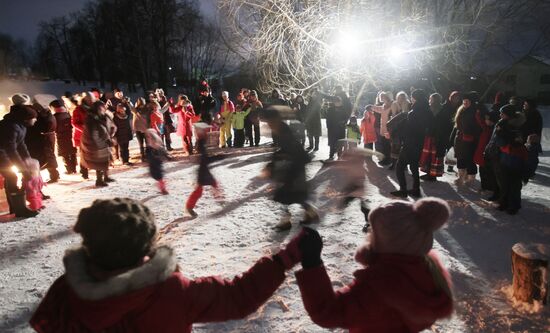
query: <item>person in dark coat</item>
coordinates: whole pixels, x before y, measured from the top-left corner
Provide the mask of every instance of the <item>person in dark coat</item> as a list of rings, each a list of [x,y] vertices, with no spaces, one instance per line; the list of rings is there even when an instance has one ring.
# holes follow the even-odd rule
[[[58,155],[62,157],[64,162],[67,174],[75,174],[77,162],[76,155],[76,149],[73,145],[72,139],[73,135],[73,129],[71,117],[61,100],[54,100],[49,105],[50,110],[53,112],[56,120],[56,133],[57,151]]]
[[[523,176],[525,171],[528,157],[528,151],[524,144],[524,140],[522,136],[522,127],[525,123],[525,115],[513,105],[507,105],[501,108],[501,121],[498,122],[493,133],[494,141],[498,149],[498,156],[499,169],[496,175],[498,184],[500,191],[500,196],[498,200],[498,209],[506,212],[511,215],[516,215],[521,207],[521,193]]]
[[[164,160],[169,159],[169,155],[165,149],[163,142],[161,138],[154,129],[147,129],[145,133],[147,144],[146,150],[147,160],[151,177],[157,181],[157,185],[162,195],[167,195],[168,193],[166,183],[164,179],[164,170],[163,166]]]
[[[304,147],[305,145],[306,136],[305,127],[305,121],[307,117],[307,106],[304,99],[303,95],[297,95],[294,99],[290,107],[294,111],[296,120],[291,120],[289,125],[295,134],[295,136]]]
[[[455,185],[463,185],[472,183],[475,179],[477,172],[477,167],[473,160],[475,152],[481,132],[481,128],[476,118],[477,113],[479,108],[478,103],[479,99],[477,93],[472,92],[463,96],[463,104],[458,110],[455,118],[456,134],[454,145],[455,155],[457,159],[458,177],[455,181]]]
[[[306,236],[298,242],[302,253],[302,269],[296,272],[296,280],[300,290],[304,306],[312,321],[324,328],[345,328],[351,333],[382,332],[420,332],[430,328],[437,320],[451,316],[453,309],[452,283],[449,273],[440,262],[437,252],[433,249],[433,233],[447,222],[450,212],[448,204],[438,198],[426,198],[413,203],[401,201],[394,201],[374,209],[369,213],[369,220],[372,225],[372,232],[368,234],[367,243],[356,252],[355,259],[364,267],[354,272],[353,281],[347,285],[335,290],[321,258],[323,242],[316,230],[304,228]]]
[[[402,126],[401,130],[403,139],[402,146],[396,166],[396,174],[400,187],[398,191],[391,192],[392,195],[404,198],[409,194],[414,197],[420,197],[419,161],[422,151],[424,139],[427,129],[433,121],[433,116],[429,108],[428,97],[424,90],[418,89],[412,92],[411,98],[412,103],[411,110],[407,115],[407,119]],[[408,164],[413,178],[413,186],[411,191],[407,190],[405,170]]]
[[[447,104],[452,105],[451,98],[445,104],[441,105],[441,96],[438,94],[432,94],[430,97],[430,108],[434,117],[428,133],[433,139],[431,150],[431,155],[429,167],[425,169],[426,175],[421,176],[420,178],[428,181],[434,181],[443,175],[444,167],[444,158],[449,146],[449,137],[453,128],[453,121],[454,113],[452,107],[446,107]]]
[[[117,106],[116,111],[113,118],[114,123],[116,126],[117,130],[115,134],[116,144],[118,145],[121,158],[124,165],[133,165],[129,161],[129,143],[133,138],[133,132],[131,124],[131,120],[127,113],[125,105],[121,103]]]
[[[275,88],[272,92],[267,101],[266,106],[278,106],[276,105],[285,106],[289,106],[289,102],[286,100],[282,94],[279,89]],[[277,146],[278,144],[278,137],[273,134],[275,133],[272,133],[273,146]],[[248,122],[245,121],[245,127],[248,126]]]
[[[207,82],[203,81],[199,87],[199,95],[195,101],[193,107],[196,115],[200,115],[201,119],[200,121],[207,124],[211,124],[213,119],[212,113],[216,106],[216,102],[211,93],[210,88]]]
[[[523,112],[526,119],[525,123],[522,127],[522,135],[525,142],[529,136],[533,134],[538,136],[539,140],[542,136],[543,121],[540,113],[537,109],[537,105],[535,101],[531,99],[526,99],[523,105]]]
[[[424,146],[420,160],[421,171],[427,173],[419,178],[428,181],[435,181],[443,175],[444,165],[443,166],[448,138],[452,129],[452,121],[449,114],[442,114],[443,108],[442,101],[442,97],[439,93],[430,94],[429,102],[430,110],[434,118],[428,129],[424,142]]]
[[[268,177],[277,184],[273,200],[284,205],[285,209],[284,214],[281,220],[274,228],[279,231],[289,230],[292,227],[291,222],[291,215],[287,207],[292,204],[300,204],[305,210],[305,216],[301,224],[307,224],[319,221],[319,216],[315,207],[308,202],[309,190],[306,180],[305,166],[311,160],[302,145],[297,141],[288,125],[283,122],[278,112],[270,109],[262,111],[261,118],[267,122],[272,131],[279,139],[279,148],[273,154],[271,160],[264,170],[264,175]]]
[[[329,155],[329,160],[334,159],[334,155],[338,153],[339,155],[339,140],[344,139],[345,137],[345,132],[346,124],[349,118],[349,115],[344,108],[341,97],[336,96],[333,103],[329,102],[327,110],[326,118],[326,122],[328,138],[328,143],[330,148]]]
[[[203,277],[192,280],[184,276],[175,252],[169,245],[160,245],[155,242],[158,237],[154,214],[146,206],[134,199],[117,198],[109,200],[96,200],[91,206],[81,210],[73,230],[83,238],[81,247],[67,251],[63,259],[65,271],[51,286],[30,320],[30,326],[38,332],[47,333],[71,332],[75,333],[94,332],[127,332],[131,331],[175,333],[191,333],[193,323],[216,322],[241,319],[253,313],[272,296],[285,279],[285,272],[300,262],[301,254],[298,244],[300,240],[309,237],[302,231],[273,255],[261,258],[248,270],[232,279],[223,279],[217,276]]]
[[[495,94],[495,96],[494,101],[491,107],[491,111],[493,111],[497,113],[499,113],[501,108],[506,104],[505,101],[505,96],[504,92],[500,91]]]
[[[249,95],[243,109],[244,112],[249,112],[245,119],[245,135],[251,147],[254,146],[259,146],[260,138],[260,120],[259,115],[260,111],[263,107],[262,102],[258,98],[256,90],[252,90]]]
[[[473,162],[479,167],[479,171],[481,186],[481,191],[495,191],[496,181],[492,172],[492,168],[488,166],[488,162],[485,158],[484,153],[487,145],[492,135],[494,128],[494,126],[499,119],[499,113],[487,110],[484,105],[480,104],[476,112],[476,120],[481,130],[474,155]]]
[[[96,187],[103,187],[108,186],[107,182],[114,181],[109,177],[108,172],[110,157],[110,148],[113,144],[107,122],[106,108],[103,102],[99,101],[93,103],[87,114],[81,141],[81,160],[84,166],[88,169],[96,169]]]
[[[133,126],[140,150],[140,153],[142,161],[146,161],[146,142],[145,133],[150,127],[150,110],[147,106],[144,98],[138,98],[134,107],[132,107],[133,119]]]
[[[456,134],[455,119],[457,111],[462,104],[462,94],[458,91],[454,91],[450,93],[450,94],[448,99],[443,106],[442,111],[450,115],[451,119],[451,130],[449,136],[445,140],[447,143],[445,147],[447,153],[454,145],[455,138]],[[454,172],[454,165],[449,164],[447,168],[447,172]]]
[[[37,102],[32,105],[37,110],[38,116],[36,124],[27,130],[26,143],[32,158],[38,160],[42,169],[47,169],[50,177],[47,183],[56,183],[59,179],[59,173],[57,169],[58,165],[55,153],[55,136],[57,124],[55,118],[52,113]]]
[[[350,99],[343,89],[343,86],[339,85],[335,87],[335,94],[334,92],[335,97],[340,97],[342,104],[342,112],[346,113],[348,119],[351,115],[353,108],[353,106]]]
[[[169,107],[170,107],[169,102],[163,90],[159,88],[160,89],[156,89],[155,93],[158,102],[161,107],[161,113],[163,114],[164,124],[164,131],[162,136],[165,143],[166,150],[171,151],[173,150],[171,146],[172,141],[171,140],[171,134],[177,131],[173,121]]]
[[[322,134],[321,116],[322,100],[322,96],[319,94],[317,89],[313,89],[311,93],[306,109],[306,117],[305,122],[309,146],[308,144],[307,150],[319,151],[319,140]]]
[[[206,134],[207,129],[210,129],[210,125],[203,123],[195,123],[195,129],[198,139],[196,145],[200,157],[197,183],[194,191],[190,195],[186,203],[184,212],[186,216],[193,217],[197,216],[197,214],[194,210],[197,202],[203,194],[203,186],[212,186],[214,193],[214,197],[217,199],[222,199],[223,195],[218,183],[210,171],[209,165],[213,162],[222,159],[222,155],[209,156],[209,155],[206,149]]]
[[[25,161],[29,159],[30,155],[25,143],[26,132],[28,127],[32,127],[36,123],[37,113],[30,105],[25,105],[25,103],[30,103],[30,99],[27,95],[21,94],[15,94],[10,100],[15,104],[10,107],[10,111],[0,122],[0,173],[4,179],[4,188],[9,207],[10,213],[14,213],[18,217],[35,217],[38,213],[27,208],[25,200],[25,192],[19,189],[17,185],[18,177],[12,170],[12,166],[16,166],[23,174],[24,178],[30,178],[30,174],[29,169]]]
[[[496,112],[492,110],[484,113],[481,109],[477,111],[476,118],[482,130],[474,156],[474,162],[479,166],[479,170],[481,186],[481,191],[492,191],[494,196],[489,198],[490,201],[498,196],[498,192],[499,192],[495,176],[492,165],[493,161],[485,156],[485,152],[493,132],[495,124],[499,121],[500,116],[500,112]]]

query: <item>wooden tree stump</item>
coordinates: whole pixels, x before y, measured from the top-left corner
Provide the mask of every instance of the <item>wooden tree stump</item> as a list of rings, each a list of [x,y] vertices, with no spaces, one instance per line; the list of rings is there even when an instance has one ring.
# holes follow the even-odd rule
[[[533,244],[517,243],[512,248],[513,297],[517,300],[530,303],[537,301],[547,304],[550,273],[549,271],[550,251],[550,245],[546,244]]]

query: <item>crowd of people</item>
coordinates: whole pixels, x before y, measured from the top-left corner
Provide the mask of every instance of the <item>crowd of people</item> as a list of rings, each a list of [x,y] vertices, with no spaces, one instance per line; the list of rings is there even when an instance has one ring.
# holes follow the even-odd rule
[[[390,193],[397,197],[404,198],[411,196],[416,199],[421,196],[420,181],[435,181],[444,174],[444,163],[448,164],[447,172],[454,172],[454,165],[458,169],[455,184],[460,187],[473,185],[479,168],[480,178],[479,192],[491,194],[484,199],[498,203],[497,208],[514,216],[521,207],[521,189],[535,173],[538,163],[538,156],[541,152],[542,118],[534,100],[526,99],[521,106],[517,97],[510,97],[508,104],[504,102],[502,93],[497,94],[492,108],[488,108],[480,101],[477,92],[461,93],[454,90],[445,100],[438,92],[428,95],[424,90],[414,89],[410,98],[404,91],[399,92],[394,102],[389,92],[379,92],[376,105],[366,105],[360,125],[363,143],[366,148],[374,148],[385,156],[378,163],[395,170],[400,189]],[[412,175],[412,189],[408,189],[405,174],[407,165]],[[353,116],[349,121],[356,122]],[[420,177],[420,171],[426,173]]]
[[[134,103],[119,89],[103,93],[96,89],[79,94],[66,93],[61,99],[51,101],[46,107],[24,94],[12,95],[10,112],[2,121],[1,164],[10,211],[18,216],[34,216],[36,212],[18,204],[25,195],[16,185],[16,177],[11,168],[14,164],[22,172],[25,180],[30,179],[32,159],[37,160],[41,169],[47,169],[50,183],[58,182],[60,176],[55,149],[64,162],[67,175],[79,172],[84,179],[89,179],[89,169],[96,170],[96,187],[103,187],[114,181],[109,172],[117,160],[130,167],[129,143],[135,137],[138,142],[141,160],[149,162],[152,176],[158,181],[161,193],[168,193],[160,164],[172,149],[171,133],[181,136],[184,155],[202,152],[194,125],[199,122],[209,125],[209,130],[219,134],[217,141],[220,149],[260,145],[260,113],[267,108],[276,110],[289,127],[290,133],[306,151],[318,152],[322,128],[321,118],[326,118],[329,150],[328,159],[341,158],[345,151],[361,144],[382,154],[379,164],[395,171],[400,188],[391,195],[401,198],[421,196],[420,181],[435,181],[444,174],[444,165],[449,164],[447,172],[454,172],[453,163],[457,168],[456,186],[469,186],[473,184],[479,169],[481,192],[492,192],[486,199],[499,203],[497,208],[515,215],[521,207],[521,188],[534,174],[541,149],[542,118],[534,100],[527,99],[520,105],[519,98],[513,97],[505,104],[503,93],[498,93],[491,108],[480,102],[477,92],[463,93],[454,90],[446,99],[437,93],[428,95],[423,89],[411,89],[411,95],[401,90],[394,99],[391,92],[379,91],[375,103],[356,109],[341,86],[336,86],[332,95],[313,88],[306,96],[291,93],[286,97],[276,88],[262,103],[256,91],[242,88],[233,102],[227,91],[223,91],[218,101],[207,82],[200,83],[194,103],[183,93],[175,99],[167,97],[162,89],[151,91],[146,98],[138,98]],[[272,129],[272,146],[279,146],[282,138]],[[407,188],[406,167],[412,173],[412,188]],[[42,194],[40,182],[33,182],[36,189]],[[154,140],[153,133],[160,137],[160,145]]]
[[[130,327],[139,327],[143,331],[190,331],[193,323],[243,318],[260,307],[284,281],[286,271],[301,261],[302,269],[295,274],[305,308],[313,321],[324,328],[348,328],[352,332],[382,331],[417,332],[429,327],[438,319],[449,316],[453,309],[451,280],[432,249],[434,232],[448,220],[451,209],[444,200],[425,197],[415,202],[393,201],[378,207],[368,207],[364,198],[365,162],[375,156],[379,165],[395,171],[400,188],[390,194],[398,198],[421,197],[420,181],[434,181],[457,166],[456,186],[472,186],[479,168],[481,190],[492,192],[487,199],[498,203],[498,209],[515,215],[521,207],[521,187],[534,175],[541,150],[542,118],[534,101],[526,99],[521,106],[515,96],[505,103],[502,94],[497,94],[492,108],[484,107],[476,92],[464,93],[454,91],[445,99],[438,93],[429,94],[421,89],[397,93],[395,101],[390,92],[378,92],[375,103],[356,110],[341,85],[330,94],[314,89],[306,97],[291,93],[288,99],[275,89],[263,104],[254,90],[241,89],[234,102],[225,90],[218,101],[214,98],[207,82],[202,82],[194,104],[186,95],[179,95],[175,101],[159,89],[133,103],[119,90],[103,94],[97,90],[75,95],[69,93],[45,107],[25,94],[12,95],[10,111],[0,123],[0,167],[11,212],[20,217],[34,217],[43,206],[41,170],[47,169],[52,184],[60,178],[55,149],[64,162],[67,174],[79,173],[88,180],[90,169],[96,171],[96,187],[104,187],[114,181],[109,172],[116,160],[130,167],[129,142],[137,137],[141,159],[148,162],[150,172],[163,194],[168,194],[162,163],[173,149],[170,134],[182,136],[182,148],[186,154],[200,153],[197,184],[185,205],[185,213],[191,216],[205,186],[212,186],[216,198],[224,196],[208,165],[222,157],[206,150],[208,132],[217,135],[219,149],[260,145],[260,120],[269,126],[275,151],[262,173],[276,184],[272,199],[285,207],[281,221],[274,227],[281,232],[292,228],[288,205],[299,204],[306,210],[301,224],[319,223],[320,214],[309,200],[311,190],[306,177],[306,166],[319,148],[322,126],[321,118],[326,118],[329,152],[325,165],[343,169],[342,207],[359,198],[366,223],[367,243],[357,251],[355,259],[366,267],[355,272],[355,281],[335,292],[321,258],[323,242],[318,231],[305,227],[276,254],[259,260],[249,271],[231,281],[212,277],[188,280],[179,269],[172,248],[156,244],[157,228],[151,210],[134,199],[98,200],[80,212],[74,229],[83,239],[82,247],[67,252],[64,259],[65,274],[54,282],[31,320],[31,326],[39,332],[126,331]],[[20,189],[12,165],[23,173],[23,185]],[[407,166],[413,177],[412,190],[407,187],[406,172]]]

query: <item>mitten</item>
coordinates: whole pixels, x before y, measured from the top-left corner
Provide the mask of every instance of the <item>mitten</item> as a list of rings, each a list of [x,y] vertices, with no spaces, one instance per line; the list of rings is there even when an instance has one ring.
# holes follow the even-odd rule
[[[300,240],[299,244],[299,248],[301,252],[302,257],[301,262],[304,269],[316,267],[322,264],[321,255],[323,244],[321,237],[317,231],[313,229],[305,227],[305,234]]]

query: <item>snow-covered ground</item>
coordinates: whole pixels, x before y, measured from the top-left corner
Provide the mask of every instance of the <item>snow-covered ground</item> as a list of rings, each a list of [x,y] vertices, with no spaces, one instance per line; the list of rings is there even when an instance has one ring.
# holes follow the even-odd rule
[[[244,271],[259,258],[290,239],[299,229],[297,222],[302,213],[298,206],[293,208],[295,226],[290,232],[278,233],[270,230],[280,216],[279,206],[270,200],[270,185],[257,177],[269,156],[270,147],[262,147],[222,150],[227,157],[213,165],[213,173],[218,179],[225,192],[225,203],[218,203],[208,190],[197,205],[198,218],[192,220],[182,219],[183,204],[190,193],[196,176],[195,157],[182,157],[179,148],[174,152],[175,160],[166,164],[170,195],[159,195],[146,167],[140,164],[130,168],[118,166],[112,175],[118,181],[108,188],[96,189],[92,180],[83,181],[77,176],[62,175],[61,183],[47,186],[45,192],[52,196],[45,210],[36,218],[0,223],[0,332],[31,332],[26,323],[50,284],[63,272],[61,259],[65,249],[79,244],[79,238],[71,230],[79,210],[98,198],[125,196],[141,200],[155,212],[162,240],[175,248],[183,271],[190,278],[214,274],[230,277]],[[450,320],[438,322],[432,328],[432,332],[550,332],[550,312],[547,308],[532,314],[515,309],[504,291],[511,283],[510,250],[515,242],[550,242],[550,227],[548,216],[550,209],[550,132],[550,110],[545,110],[544,152],[536,178],[525,187],[523,193],[523,207],[518,215],[513,217],[493,209],[474,189],[457,189],[452,182],[455,174],[446,174],[440,182],[421,184],[424,194],[446,198],[454,210],[448,226],[436,234],[436,245],[453,277],[455,286],[456,312]],[[316,227],[324,238],[323,259],[335,286],[340,287],[351,281],[353,271],[360,267],[353,259],[354,250],[365,240],[360,228],[364,224],[358,202],[354,202],[343,212],[336,208],[337,198],[331,183],[339,180],[333,169],[322,168],[321,161],[329,155],[324,137],[321,148],[308,168],[308,176],[315,190],[314,202],[322,211],[322,220]],[[313,324],[304,310],[293,273],[289,272],[285,283],[259,311],[245,319],[215,324],[196,324],[193,332],[330,332]],[[375,163],[368,163],[367,196],[372,206],[392,200],[388,193],[396,184],[394,173],[380,167]],[[174,140],[176,149],[182,146],[179,140]]]

